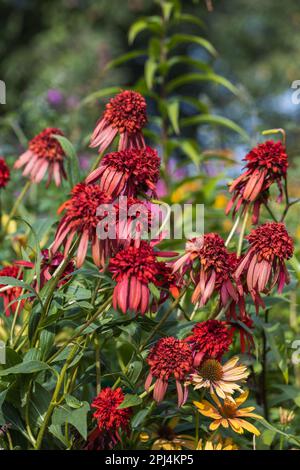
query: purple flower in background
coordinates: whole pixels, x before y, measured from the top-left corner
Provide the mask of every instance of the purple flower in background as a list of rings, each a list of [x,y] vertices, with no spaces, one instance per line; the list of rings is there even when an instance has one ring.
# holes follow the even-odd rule
[[[63,95],[61,91],[57,89],[49,89],[47,93],[47,100],[50,106],[54,107],[58,107],[62,104],[64,99]]]

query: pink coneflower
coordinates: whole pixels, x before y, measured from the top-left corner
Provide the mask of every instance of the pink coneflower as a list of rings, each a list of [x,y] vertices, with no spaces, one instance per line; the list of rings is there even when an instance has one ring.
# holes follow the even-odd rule
[[[140,192],[147,192],[154,193],[156,184],[159,177],[160,159],[158,156],[157,151],[147,146],[139,149],[129,149],[122,151],[111,153],[104,156],[99,167],[90,174],[86,179],[86,183],[92,183],[99,181],[100,187],[109,194],[116,197],[122,194],[129,196],[135,196]]]
[[[114,390],[109,387],[103,389],[93,401],[91,407],[95,409],[93,416],[97,421],[99,431],[105,436],[108,436],[114,446],[119,441],[121,441],[120,432],[121,431],[128,433],[130,428],[130,418],[133,411],[129,408],[120,409],[118,408],[124,400],[124,394],[121,388],[118,388]]]
[[[191,349],[187,343],[174,337],[168,337],[158,340],[151,350],[147,358],[147,362],[150,366],[150,370],[145,383],[145,388],[148,392],[154,377],[156,380],[153,393],[153,397],[155,401],[160,402],[163,400],[167,390],[169,379],[173,377],[175,379],[178,396],[178,406],[184,405],[187,390],[184,390],[182,385],[191,371],[193,363],[193,357]]]
[[[192,330],[192,335],[188,336],[185,340],[190,346],[194,355],[194,366],[198,367],[201,362],[205,359],[212,358],[220,360],[225,352],[227,352],[232,342],[232,338],[225,322],[212,319],[196,324]]]
[[[63,162],[65,154],[60,144],[54,135],[58,135],[63,136],[63,132],[59,129],[55,128],[46,128],[29,142],[28,149],[25,153],[23,153],[15,163],[14,168],[20,168],[25,166],[23,173],[24,176],[29,176],[34,183],[40,183],[48,170],[48,177],[47,186],[53,178],[56,186],[60,186],[62,178],[66,178]]]
[[[281,293],[284,285],[289,283],[289,275],[284,261],[291,258],[293,254],[293,240],[289,235],[283,223],[266,223],[253,230],[246,238],[248,239],[250,246],[246,254],[239,264],[235,274],[238,283],[242,283],[241,277],[245,272],[246,276],[246,285],[255,303],[257,310],[260,304],[264,308],[264,304],[258,293],[268,293],[277,283],[278,292]]]
[[[278,203],[282,198],[282,180],[286,176],[288,164],[288,159],[285,148],[281,142],[266,141],[265,143],[260,144],[249,152],[244,159],[247,163],[245,167],[245,171],[232,183],[229,189],[233,196],[226,208],[227,215],[233,207],[234,214],[242,208],[242,213],[246,210],[250,203],[254,203],[253,217],[252,221],[255,225],[258,221],[260,206],[263,202],[267,202],[269,195],[269,189],[272,184],[276,182],[279,189]]]
[[[5,158],[0,157],[0,189],[3,188],[5,188],[10,179],[10,172],[9,168],[6,163],[4,159]]]
[[[0,284],[0,295],[3,299],[4,307],[4,312],[6,316],[10,316],[10,315],[15,313],[18,305],[18,299],[22,294],[22,287],[5,285]],[[21,267],[16,265],[12,265],[4,267],[0,271],[0,277],[11,277],[19,280],[23,280],[23,275]],[[20,306],[19,313],[24,306],[24,300],[22,300]]]
[[[130,246],[120,251],[110,260],[108,269],[113,274],[113,278],[117,283],[114,289],[113,298],[113,305],[115,309],[120,309],[124,314],[128,311],[144,314],[150,309],[155,309],[156,301],[152,298],[149,284],[153,284],[158,288],[167,284],[168,280],[166,277],[166,266],[164,262],[156,260],[158,256],[171,256],[167,253],[155,252],[153,248],[149,243],[142,241],[138,247],[134,246]]]
[[[142,130],[147,123],[146,108],[146,102],[143,96],[137,92],[127,90],[118,94],[108,102],[102,118],[98,121],[95,129],[92,135],[90,147],[99,147],[99,153],[104,152],[109,146],[117,135],[120,135],[118,150],[124,150],[130,148],[139,148],[145,146]]]
[[[104,208],[107,206],[108,214],[111,207],[111,197],[101,190],[98,185],[87,185],[83,183],[79,183],[72,189],[71,198],[60,207],[59,212],[66,211],[58,226],[54,242],[51,248],[51,253],[55,254],[61,245],[65,245],[64,254],[68,253],[76,234],[80,240],[77,251],[76,263],[77,267],[81,267],[85,259],[90,241],[92,245],[92,256],[95,264],[99,267],[103,267],[106,259],[110,253],[110,242],[109,238],[102,240],[97,237],[97,226],[106,216]],[[104,215],[97,215],[100,205]]]
[[[201,237],[189,241],[186,248],[186,253],[173,264],[174,273],[178,270],[183,273],[191,268],[191,278],[196,286],[192,296],[192,302],[201,306],[205,305],[216,290],[220,295],[220,302],[225,307],[230,299],[237,301],[238,295],[232,281],[232,274],[236,265],[236,260],[235,255],[229,253],[222,238],[217,233],[209,233]]]

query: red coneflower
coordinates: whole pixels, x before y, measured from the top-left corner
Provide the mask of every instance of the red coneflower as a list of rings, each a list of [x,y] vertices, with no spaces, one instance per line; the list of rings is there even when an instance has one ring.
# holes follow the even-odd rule
[[[192,335],[184,339],[190,346],[194,355],[194,366],[198,367],[201,362],[205,359],[211,358],[220,360],[225,352],[227,352],[232,342],[232,338],[225,322],[212,319],[196,324],[192,330]]]
[[[160,159],[158,156],[157,151],[147,146],[139,149],[129,149],[105,155],[101,162],[100,166],[89,175],[86,179],[86,183],[93,183],[99,180],[100,187],[109,194],[116,197],[122,194],[129,196],[135,196],[140,192],[155,192],[155,186],[159,177]]]
[[[281,293],[284,285],[289,283],[289,275],[284,261],[291,258],[293,254],[293,240],[289,235],[283,223],[278,223],[272,222],[266,223],[251,231],[247,238],[250,245],[248,251],[239,264],[235,274],[236,281],[242,284],[241,277],[246,272],[246,285],[255,303],[257,310],[260,304],[264,308],[264,304],[258,293],[268,293],[277,283],[278,292]]]
[[[6,316],[11,316],[9,315],[14,314],[17,308],[18,304],[17,300],[22,294],[22,287],[5,285],[0,284],[0,295],[3,299],[4,307],[4,312]],[[0,277],[10,277],[15,278],[19,280],[23,280],[23,275],[21,267],[16,265],[13,265],[4,267],[0,271]],[[24,300],[22,300],[20,306],[19,313],[24,306]]]
[[[187,392],[187,390],[184,390],[182,384],[186,379],[189,373],[191,372],[193,364],[193,357],[191,349],[187,343],[174,337],[168,337],[158,340],[151,350],[147,358],[147,362],[150,366],[150,370],[145,383],[145,389],[148,391],[154,378],[156,378],[153,394],[154,401],[160,402],[163,400],[167,390],[169,379],[173,377],[175,379],[178,396],[178,406],[184,404]]]
[[[267,202],[269,194],[268,192],[271,185],[276,182],[279,189],[279,194],[278,201],[280,202],[282,198],[282,179],[286,176],[288,164],[288,159],[285,148],[281,142],[266,141],[265,143],[260,144],[249,152],[244,159],[247,163],[245,167],[246,171],[235,180],[234,180],[229,189],[233,196],[226,208],[227,215],[234,206],[234,213],[238,212],[242,206],[242,212],[246,210],[250,203],[254,203],[253,218],[252,220],[255,225],[258,221],[260,206],[263,202]]]
[[[126,408],[120,409],[118,408],[124,400],[124,394],[121,388],[118,388],[114,390],[109,387],[103,389],[93,401],[90,407],[95,408],[93,415],[93,417],[97,420],[98,428],[103,435],[109,437],[114,445],[116,444],[118,440],[121,441],[120,432],[121,431],[128,433],[130,428],[130,419],[132,412],[130,408]]]
[[[6,163],[4,159],[5,158],[0,157],[0,189],[3,188],[5,188],[10,179],[10,172],[9,168]]]
[[[116,213],[116,236],[118,249],[125,248],[132,244],[138,247],[142,239],[148,235],[151,229],[152,223],[152,215],[150,205],[136,198],[131,197],[121,196],[117,201],[115,205]]]
[[[130,148],[139,148],[145,146],[142,130],[147,123],[146,108],[147,107],[145,99],[140,93],[128,90],[118,93],[114,98],[112,98],[106,106],[103,116],[97,123],[96,127],[92,135],[90,147],[99,147],[99,153],[104,152],[109,146],[117,135],[120,134],[118,150],[122,150]]]
[[[20,168],[25,165],[23,173],[24,176],[30,176],[31,180],[36,183],[40,183],[48,170],[48,177],[47,186],[53,178],[56,186],[60,186],[62,178],[66,179],[66,175],[63,163],[65,153],[57,139],[52,136],[57,135],[64,136],[63,132],[59,129],[55,128],[46,128],[29,142],[28,149],[25,153],[23,153],[15,163],[14,168]]]
[[[215,291],[219,291],[221,304],[225,307],[229,299],[237,301],[238,297],[236,290],[231,279],[236,263],[235,255],[229,253],[222,238],[217,233],[209,233],[201,237],[192,240],[187,244],[186,253],[175,262],[173,269],[185,272],[189,266],[192,270],[191,277],[196,286],[192,296],[192,302],[196,303],[200,302],[200,306],[205,305]]]
[[[113,298],[113,305],[115,309],[119,308],[124,314],[128,311],[144,314],[150,309],[155,308],[156,300],[152,298],[149,284],[154,284],[157,288],[167,283],[165,263],[157,260],[157,256],[169,256],[174,254],[167,253],[155,252],[153,248],[149,243],[142,241],[138,247],[134,246],[130,246],[120,251],[110,260],[108,268],[117,284],[114,289]]]
[[[98,185],[87,185],[83,183],[79,183],[71,190],[71,198],[68,200],[59,208],[59,212],[66,210],[65,214],[60,222],[56,233],[54,242],[51,248],[51,253],[55,254],[61,245],[65,243],[65,255],[68,253],[76,234],[80,239],[77,251],[76,263],[77,267],[81,267],[86,257],[89,241],[92,245],[92,256],[95,263],[98,267],[103,267],[106,259],[110,253],[110,242],[109,238],[103,240],[98,238],[97,233],[97,227],[106,216],[110,213],[111,205],[111,197],[101,190]],[[101,207],[101,214],[97,215],[99,211]]]

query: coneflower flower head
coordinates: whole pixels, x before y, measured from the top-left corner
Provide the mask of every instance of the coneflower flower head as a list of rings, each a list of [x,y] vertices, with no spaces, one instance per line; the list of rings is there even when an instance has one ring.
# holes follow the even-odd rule
[[[10,172],[9,168],[6,163],[4,159],[5,158],[0,157],[0,189],[3,188],[5,188],[10,179]]]
[[[196,304],[199,302],[201,306],[205,305],[216,290],[220,295],[221,305],[225,306],[230,298],[237,301],[237,293],[231,279],[235,266],[235,256],[229,253],[222,238],[217,233],[209,233],[201,237],[196,238],[189,241],[186,247],[186,253],[173,264],[174,273],[178,270],[184,274],[190,269],[190,275],[193,282],[196,286],[192,296],[192,302]]]
[[[126,90],[113,97],[106,106],[103,116],[97,123],[91,139],[90,147],[99,147],[99,153],[104,152],[109,146],[117,135],[120,135],[119,145],[118,150],[122,150],[130,148],[139,148],[145,146],[142,130],[147,123],[146,108],[147,107],[145,99],[140,93],[134,91]]]
[[[185,402],[187,390],[184,390],[182,384],[185,380],[192,369],[193,361],[193,357],[192,352],[188,344],[182,340],[172,337],[168,337],[158,340],[151,350],[147,358],[147,362],[150,367],[150,371],[146,380],[145,385],[146,390],[149,390],[154,377],[156,380],[153,395],[155,401],[160,402],[163,400],[167,390],[169,380],[175,378],[178,397],[178,406],[181,406]]]
[[[76,263],[77,267],[81,267],[86,257],[89,241],[92,245],[92,256],[95,264],[99,267],[103,267],[106,259],[110,252],[110,238],[102,239],[97,236],[97,228],[103,219],[106,219],[110,209],[112,201],[110,196],[101,190],[98,185],[87,185],[83,183],[79,183],[71,190],[71,198],[60,207],[59,212],[66,211],[57,229],[55,239],[51,249],[52,254],[55,254],[61,245],[65,244],[65,255],[68,253],[76,234],[80,239],[77,251]],[[98,214],[99,206],[103,210]],[[107,207],[107,214],[104,208]]]
[[[289,235],[285,227],[284,223],[278,223],[272,222],[266,223],[253,230],[246,238],[248,239],[250,246],[247,252],[241,261],[235,273],[235,277],[240,284],[242,284],[242,275],[246,273],[246,281],[247,287],[255,302],[257,309],[260,305],[265,306],[259,295],[260,292],[268,293],[277,283],[278,291],[281,294],[284,285],[289,283],[289,275],[284,262],[292,257],[294,248],[292,239]]]
[[[194,366],[198,367],[204,359],[211,359],[211,358],[220,360],[224,354],[228,351],[232,342],[232,338],[226,325],[226,322],[212,319],[196,324],[192,330],[192,335],[188,336],[185,340],[190,346],[193,352],[194,358]]]
[[[144,314],[156,304],[151,296],[149,284],[153,284],[157,287],[165,285],[168,281],[169,272],[167,272],[165,263],[157,260],[157,256],[164,256],[164,253],[154,251],[153,246],[142,240],[139,246],[130,246],[120,251],[110,260],[108,268],[117,284],[114,289],[113,298],[113,305],[115,309],[119,309],[124,313],[129,311]]]
[[[117,152],[110,153],[104,156],[99,167],[90,174],[86,179],[86,183],[94,183],[99,180],[100,187],[115,198],[121,194],[134,197],[140,192],[147,193],[145,192],[155,193],[155,188],[159,177],[160,161],[156,150],[146,146],[147,147],[136,149],[132,148]]]
[[[244,160],[246,161],[245,171],[232,183],[229,190],[233,195],[226,209],[227,215],[233,207],[236,214],[242,206],[242,212],[249,206],[249,203],[254,203],[253,220],[255,224],[258,222],[260,206],[263,202],[267,202],[269,195],[268,191],[271,185],[276,182],[279,189],[278,203],[282,198],[282,180],[286,176],[288,165],[288,159],[285,148],[281,142],[266,141],[251,150],[246,156]]]
[[[63,136],[63,132],[59,129],[55,128],[46,128],[29,142],[28,148],[25,153],[23,153],[15,163],[14,168],[20,168],[25,166],[23,173],[24,176],[29,176],[33,182],[38,183],[42,180],[46,173],[48,172],[48,180],[47,184],[49,184],[52,179],[55,181],[56,186],[60,186],[62,178],[66,178],[66,175],[63,163],[65,153],[57,139],[52,136],[57,135]]]
[[[103,389],[93,401],[91,407],[95,409],[93,416],[97,421],[98,427],[100,431],[104,436],[108,436],[112,441],[113,444],[116,444],[118,440],[121,441],[120,430],[127,433],[130,428],[130,420],[132,412],[130,408],[126,408],[120,409],[118,408],[124,400],[124,394],[121,388],[118,388],[114,390],[109,387]]]

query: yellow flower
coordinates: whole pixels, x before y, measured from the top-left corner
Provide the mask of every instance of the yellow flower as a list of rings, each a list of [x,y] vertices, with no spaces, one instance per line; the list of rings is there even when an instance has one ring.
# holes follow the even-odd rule
[[[174,417],[166,424],[160,424],[159,426],[155,425],[155,431],[150,434],[147,432],[141,432],[139,437],[141,442],[146,442],[151,439],[156,439],[153,443],[151,448],[154,450],[177,450],[188,449],[192,450],[195,449],[195,441],[193,436],[182,434],[176,434],[174,430],[177,425],[179,421],[179,417]]]
[[[216,393],[219,397],[224,399],[227,398],[233,400],[229,395],[231,395],[236,391],[243,392],[238,382],[244,381],[248,377],[249,373],[246,366],[242,365],[237,365],[239,357],[235,356],[223,365],[217,359],[208,359],[203,362],[198,373],[192,374],[190,382],[194,387],[195,390],[205,388],[209,388],[211,394]]]
[[[162,438],[156,440],[153,444],[151,449],[154,450],[179,450],[188,449],[193,450],[195,446],[195,441],[193,437],[186,435],[177,435],[170,440]]]
[[[221,405],[221,403],[216,395],[212,393],[212,397],[216,405],[215,406],[206,400],[199,402],[193,401],[194,404],[202,415],[213,419],[213,421],[208,428],[213,431],[219,428],[220,425],[226,428],[231,427],[233,431],[239,434],[243,434],[245,429],[259,437],[260,433],[259,430],[254,426],[243,418],[251,417],[250,418],[262,419],[262,417],[252,412],[255,408],[253,407],[248,407],[239,409],[239,406],[247,400],[249,392],[245,391],[234,401],[228,400],[227,397]]]
[[[204,447],[202,439],[200,439],[196,448],[196,450],[221,450],[226,451],[224,450],[231,451],[237,450],[239,449],[237,445],[235,444],[231,438],[227,438],[223,441],[220,437],[217,442],[212,442],[214,441],[209,440],[205,442]]]

